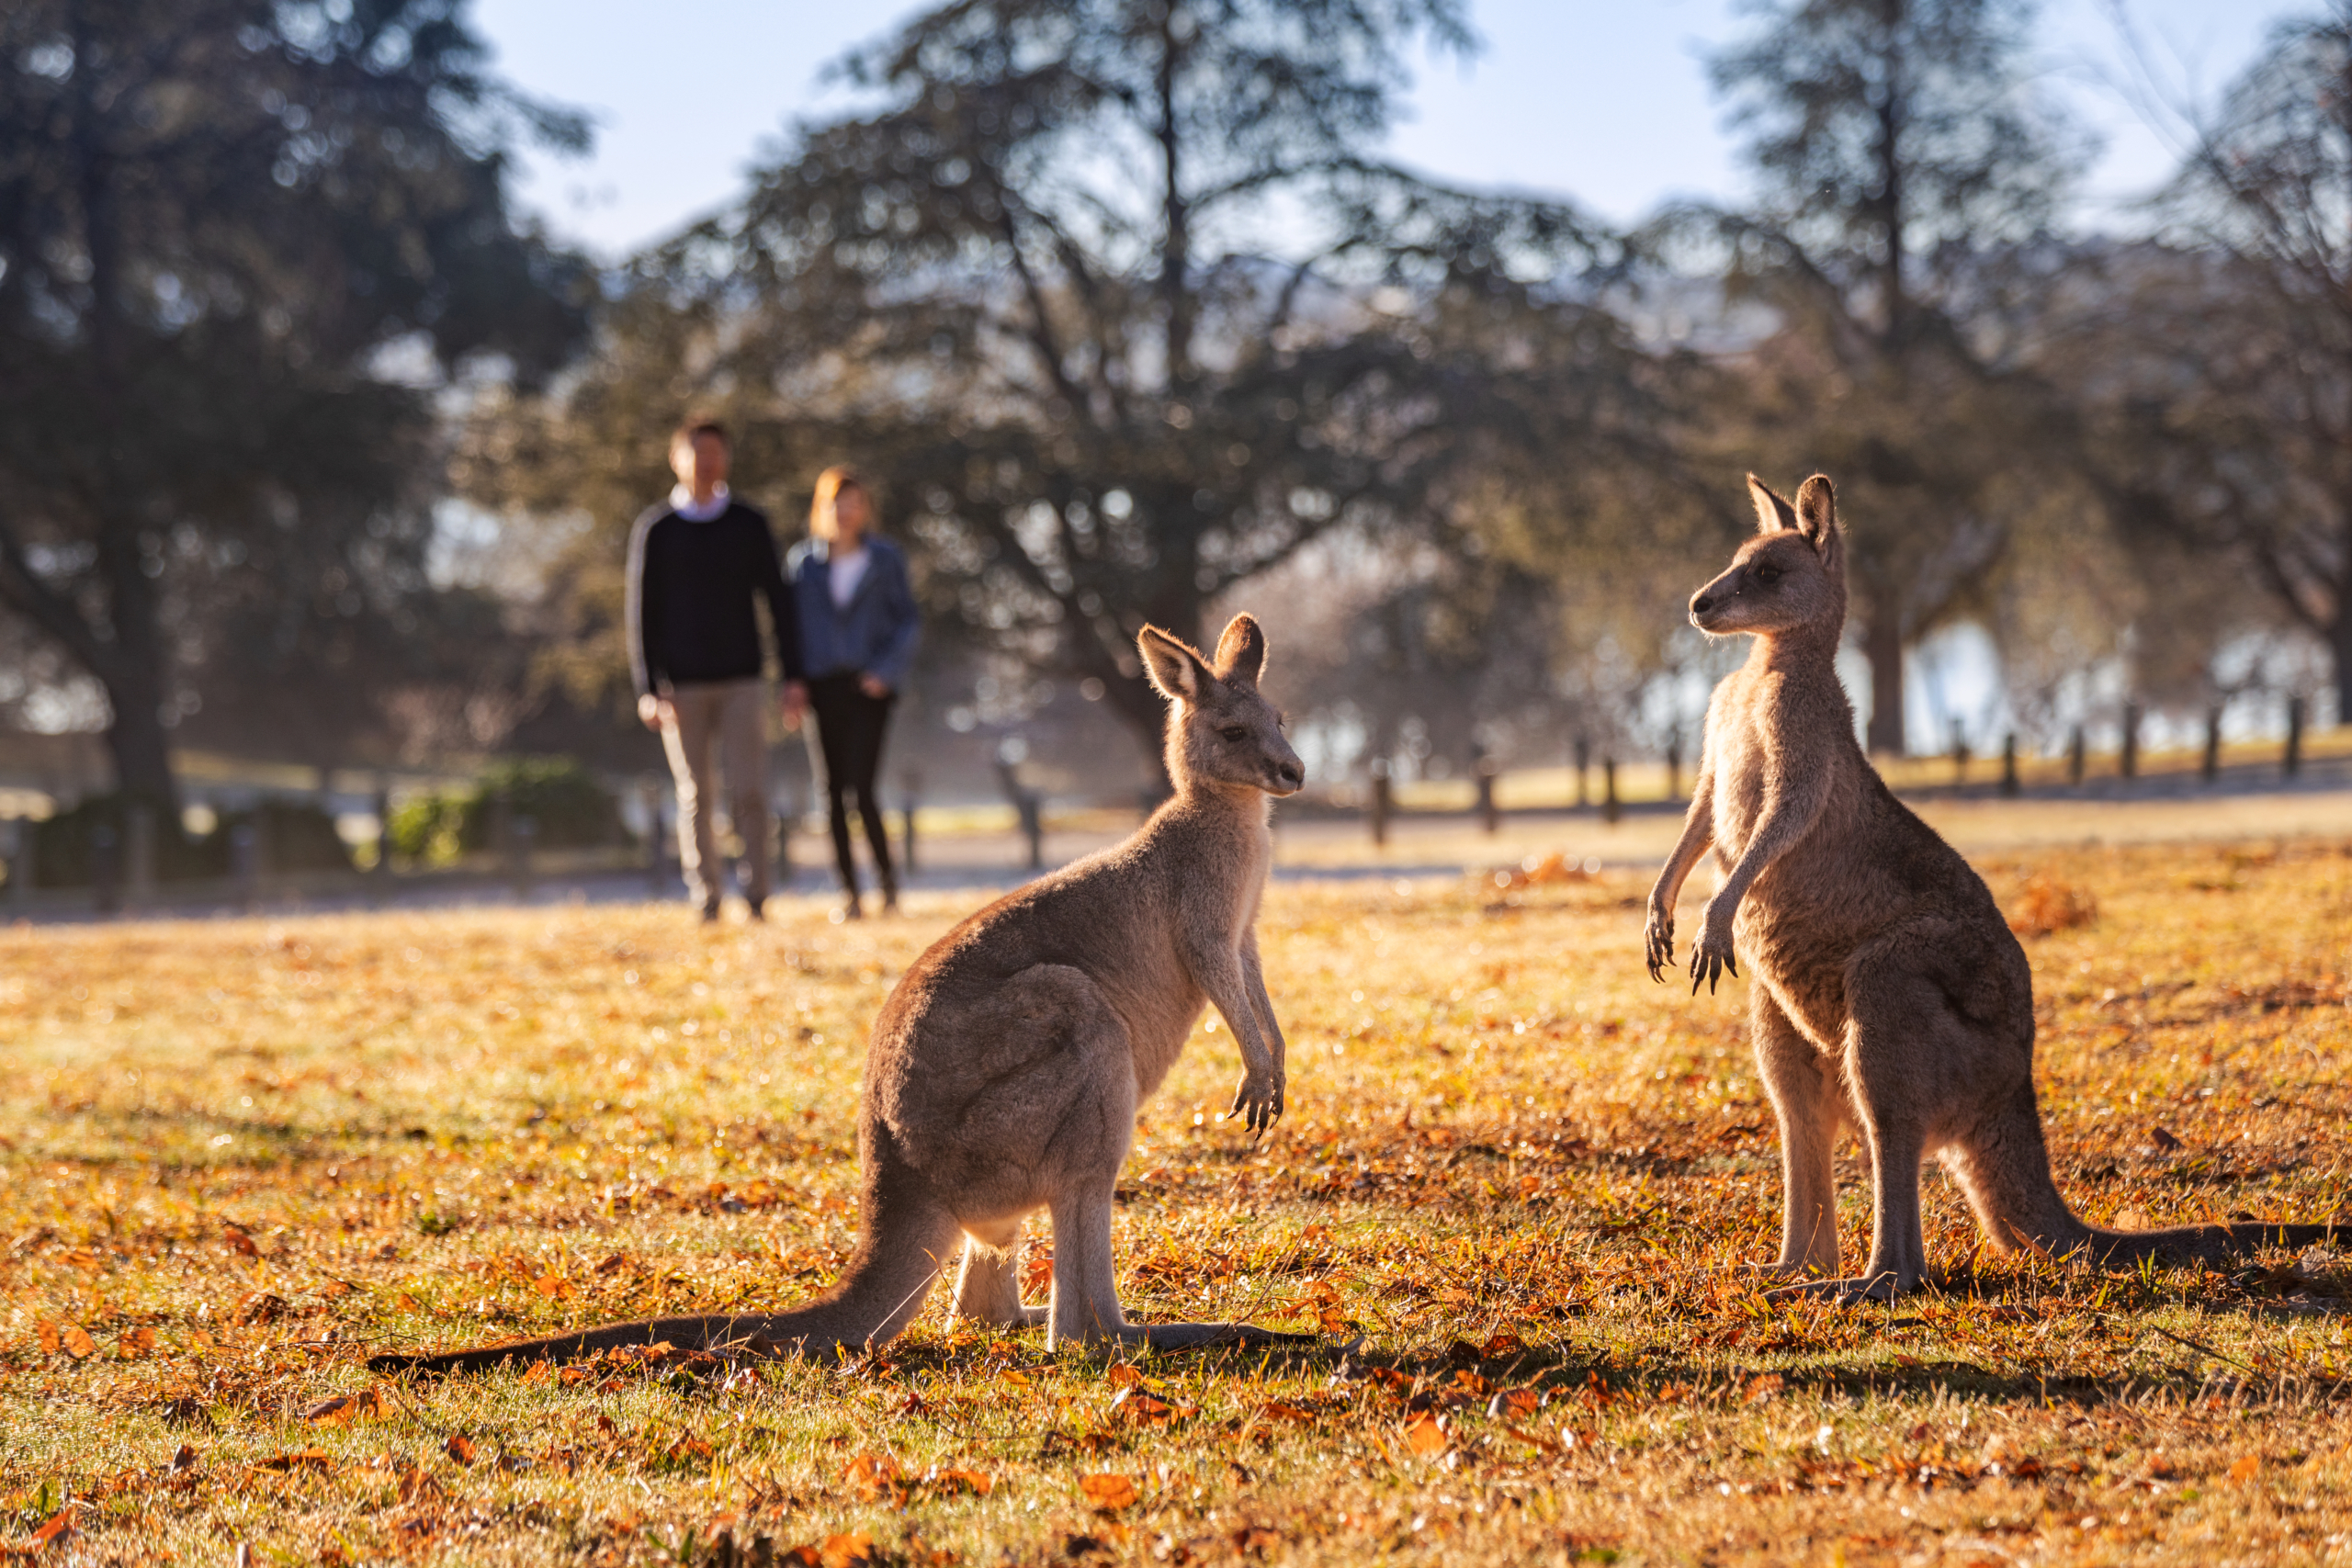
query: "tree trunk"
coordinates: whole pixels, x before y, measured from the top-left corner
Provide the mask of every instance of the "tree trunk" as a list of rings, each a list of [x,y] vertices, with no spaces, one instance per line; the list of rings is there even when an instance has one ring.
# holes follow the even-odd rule
[[[2339,726],[2352,724],[2352,584],[2337,592],[2335,620],[2329,627],[2329,641],[2336,692],[2335,721]],[[2347,563],[2346,577],[2352,579],[2352,563]]]
[[[1905,652],[1898,618],[1891,613],[1866,621],[1861,643],[1870,665],[1871,708],[1866,729],[1867,749],[1871,754],[1900,757],[1906,752],[1904,705]]]

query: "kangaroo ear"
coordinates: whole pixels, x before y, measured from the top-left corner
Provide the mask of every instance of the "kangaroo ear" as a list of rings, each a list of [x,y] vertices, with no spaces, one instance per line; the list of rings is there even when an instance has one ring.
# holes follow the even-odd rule
[[[1229,683],[1254,690],[1262,673],[1267,651],[1267,641],[1258,623],[1248,614],[1235,615],[1220,637],[1214,661],[1215,674]]]
[[[1746,478],[1750,497],[1756,512],[1758,532],[1765,534],[1798,528],[1799,525],[1798,510],[1750,472]]]
[[[1834,489],[1826,475],[1816,473],[1806,479],[1799,491],[1796,506],[1796,526],[1817,549],[1826,552],[1838,529]]]
[[[1196,703],[1212,673],[1199,654],[1187,644],[1158,627],[1147,625],[1138,635],[1137,646],[1147,674],[1154,687],[1169,699]]]

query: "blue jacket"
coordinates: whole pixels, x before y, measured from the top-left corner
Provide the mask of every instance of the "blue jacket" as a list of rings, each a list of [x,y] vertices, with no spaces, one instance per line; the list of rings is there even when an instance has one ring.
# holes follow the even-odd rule
[[[891,540],[869,532],[864,538],[868,562],[847,605],[836,607],[830,588],[829,543],[820,539],[804,540],[790,550],[786,562],[797,608],[803,662],[809,678],[842,672],[872,672],[897,690],[905,683],[918,636],[919,621],[904,555]]]

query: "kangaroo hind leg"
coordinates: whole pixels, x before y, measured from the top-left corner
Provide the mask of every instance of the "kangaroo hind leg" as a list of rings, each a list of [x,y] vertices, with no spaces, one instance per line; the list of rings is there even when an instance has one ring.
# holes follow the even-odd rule
[[[1832,1161],[1835,1140],[1846,1103],[1836,1064],[1801,1032],[1763,985],[1751,985],[1751,1031],[1759,1068],[1778,1121],[1783,1165],[1783,1219],[1780,1258],[1763,1271],[1792,1278],[1838,1276],[1840,1261]]]
[[[1055,1239],[1053,1299],[1050,1311],[1048,1348],[1059,1348],[1073,1342],[1089,1347],[1114,1345],[1169,1349],[1227,1344],[1317,1343],[1316,1337],[1275,1332],[1239,1323],[1169,1323],[1144,1325],[1125,1321],[1116,1293],[1111,1242],[1111,1183],[1057,1201],[1052,1207]]]
[[[984,1324],[1001,1326],[1028,1326],[1046,1322],[1047,1308],[1023,1306],[1020,1293],[1020,1266],[1022,1255],[1022,1221],[1016,1220],[966,1225],[967,1237],[957,1280],[950,1321],[969,1318]]]
[[[1976,1042],[1966,1037],[1971,1025],[1952,1012],[1933,980],[1905,968],[1900,954],[1860,956],[1848,971],[1846,1070],[1852,1109],[1868,1145],[1872,1179],[1872,1245],[1860,1275],[1782,1287],[1775,1295],[1825,1295],[1845,1304],[1886,1300],[1917,1290],[1927,1282],[1920,1189],[1921,1167],[1939,1100],[1951,1088],[1939,1077],[1942,1064],[1973,1055]]]

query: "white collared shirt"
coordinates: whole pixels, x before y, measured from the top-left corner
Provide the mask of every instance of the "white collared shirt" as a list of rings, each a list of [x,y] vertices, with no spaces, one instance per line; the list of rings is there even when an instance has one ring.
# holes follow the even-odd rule
[[[830,596],[836,608],[845,608],[853,598],[868,565],[869,552],[862,543],[854,551],[831,553],[828,558],[828,584]]]
[[[701,523],[714,520],[725,513],[731,502],[729,487],[723,481],[716,486],[708,502],[701,505],[695,503],[690,489],[683,483],[674,486],[670,497],[671,508],[680,516],[688,521]]]

